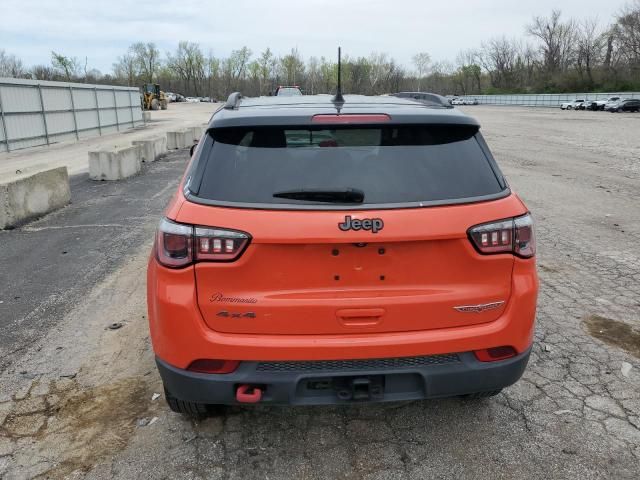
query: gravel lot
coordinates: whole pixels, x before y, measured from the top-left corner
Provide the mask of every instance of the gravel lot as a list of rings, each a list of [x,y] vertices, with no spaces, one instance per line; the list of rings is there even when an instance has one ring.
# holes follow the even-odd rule
[[[235,408],[198,423],[170,413],[162,398],[151,399],[161,388],[147,336],[145,296],[145,263],[157,218],[183,171],[187,152],[178,152],[146,167],[142,175],[117,184],[91,183],[85,175],[72,179],[73,205],[16,230],[0,233],[0,479],[43,478],[328,479],[521,478],[640,478],[640,148],[640,115],[479,106],[464,109],[479,119],[488,142],[512,185],[532,210],[537,221],[541,289],[536,337],[530,364],[522,380],[495,398],[470,403],[459,399],[350,407]]]

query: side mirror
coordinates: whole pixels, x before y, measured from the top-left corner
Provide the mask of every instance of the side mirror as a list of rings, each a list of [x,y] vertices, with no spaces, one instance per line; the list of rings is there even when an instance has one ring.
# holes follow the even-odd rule
[[[191,146],[190,151],[190,157],[193,157],[194,152],[198,145],[198,140],[195,140],[193,145]]]

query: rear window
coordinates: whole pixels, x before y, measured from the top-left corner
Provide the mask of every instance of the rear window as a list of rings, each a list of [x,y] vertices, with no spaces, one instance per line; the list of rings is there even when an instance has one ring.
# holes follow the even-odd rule
[[[273,128],[220,128],[208,132],[212,137],[204,147],[199,161],[207,162],[198,169],[201,173],[194,192],[199,198],[213,201],[246,204],[329,205],[337,203],[274,197],[277,192],[305,190],[340,190],[355,189],[365,194],[361,206],[456,201],[500,194],[504,189],[498,178],[499,174],[481,147],[477,127],[462,125],[354,127]]]
[[[299,88],[295,87],[282,87],[277,90],[277,96],[301,96],[302,94],[301,90]]]

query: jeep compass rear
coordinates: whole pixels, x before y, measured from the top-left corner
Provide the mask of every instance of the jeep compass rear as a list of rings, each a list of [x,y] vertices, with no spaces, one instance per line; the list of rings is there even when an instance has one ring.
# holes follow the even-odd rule
[[[248,403],[281,404],[337,404],[368,401],[392,401],[465,395],[473,397],[491,395],[520,379],[529,357],[533,334],[538,284],[535,266],[535,241],[531,216],[522,201],[512,193],[482,137],[476,121],[457,110],[398,98],[347,96],[340,105],[323,96],[249,99],[234,93],[213,117],[160,224],[148,268],[148,301],[151,338],[170,408],[181,413],[204,414],[208,405]]]

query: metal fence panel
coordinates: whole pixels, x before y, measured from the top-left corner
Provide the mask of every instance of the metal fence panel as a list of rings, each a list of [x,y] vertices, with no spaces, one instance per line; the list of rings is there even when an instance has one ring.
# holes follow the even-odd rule
[[[0,78],[0,152],[8,151],[111,133],[144,124],[140,101],[139,89],[133,87],[126,87],[26,80],[20,79]]]
[[[595,101],[600,100],[605,100],[610,97],[617,96],[632,99],[640,98],[640,92],[615,92],[611,93],[575,93],[553,94],[526,94],[504,95],[474,95],[462,96],[463,99],[476,99],[479,104],[496,105],[530,106],[535,107],[559,107],[562,103],[580,99]]]
[[[60,89],[42,89],[42,92],[44,107],[46,111],[66,110],[70,111],[72,110],[71,97],[71,91]]]

